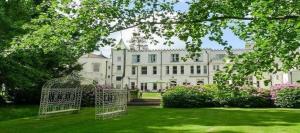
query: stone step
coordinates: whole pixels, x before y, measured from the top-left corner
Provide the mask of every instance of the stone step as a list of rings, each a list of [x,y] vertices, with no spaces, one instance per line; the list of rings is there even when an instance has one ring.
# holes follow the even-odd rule
[[[129,102],[161,102],[161,100],[159,99],[133,99]]]
[[[129,103],[128,101],[128,105],[141,106],[159,106],[161,104],[161,100],[159,99],[135,99],[131,100]]]
[[[159,106],[160,104],[160,102],[129,102],[128,105],[131,106]]]

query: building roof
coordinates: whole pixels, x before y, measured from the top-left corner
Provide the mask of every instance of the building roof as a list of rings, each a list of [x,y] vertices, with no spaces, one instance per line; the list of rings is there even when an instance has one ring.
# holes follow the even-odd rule
[[[123,40],[124,39],[120,39],[119,43],[112,48],[117,49],[129,49],[125,44]]]
[[[87,58],[104,58],[108,59],[109,58],[101,54],[99,55],[91,53],[89,54],[87,54]]]

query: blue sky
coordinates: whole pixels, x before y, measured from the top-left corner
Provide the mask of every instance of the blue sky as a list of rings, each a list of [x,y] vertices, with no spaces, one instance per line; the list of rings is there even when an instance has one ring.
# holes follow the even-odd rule
[[[245,42],[241,40],[236,36],[228,29],[226,29],[225,31],[224,29],[224,34],[223,39],[227,41],[232,47],[237,49],[240,48],[244,48],[245,44]],[[128,42],[132,35],[131,33],[135,30],[133,29],[134,28],[122,31],[122,35],[121,37],[121,32],[114,33],[109,36],[117,40],[117,44],[121,38],[123,39],[126,45],[129,45]],[[150,49],[164,49],[169,48],[167,49],[176,48],[185,48],[185,43],[176,38],[171,39],[173,40],[175,44],[171,46],[165,46],[161,44],[158,45],[149,45]],[[202,45],[203,48],[221,49],[224,48],[215,42],[211,41],[206,37],[202,39],[203,44]],[[188,10],[188,6],[185,2],[189,0],[181,0],[180,3],[176,4],[175,6],[175,10],[185,12]],[[105,48],[101,48],[101,53],[105,55],[105,56],[109,56],[110,54],[110,47],[103,47]],[[158,37],[156,39],[161,43],[163,42],[163,39]]]

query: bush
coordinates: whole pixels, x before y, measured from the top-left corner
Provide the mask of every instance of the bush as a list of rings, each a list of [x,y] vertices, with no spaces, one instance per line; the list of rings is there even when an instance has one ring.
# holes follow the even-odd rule
[[[140,94],[138,89],[133,89],[135,90],[129,90],[129,95],[130,93],[129,98],[131,100],[140,98],[140,96],[139,98]]]
[[[90,107],[95,106],[95,86],[93,85],[83,85],[81,86],[82,90],[82,95],[81,106],[86,107]]]
[[[270,94],[269,90],[263,89],[257,89],[253,87],[245,86],[237,90],[219,90],[216,92],[215,99],[219,104],[219,106],[232,107],[272,107],[273,105]]]
[[[5,104],[6,102],[3,96],[1,94],[0,96],[0,106]]]
[[[275,105],[279,107],[290,108],[299,108],[300,106],[300,88],[287,88],[285,89],[279,90],[277,93],[277,95],[275,99]]]
[[[185,108],[206,107],[214,106],[213,100],[213,96],[208,93],[203,89],[199,89],[184,87],[179,87],[181,86],[173,88],[167,90],[162,96],[163,104],[164,107]]]
[[[14,104],[38,104],[40,103],[41,89],[36,89],[32,88],[26,89],[20,89],[16,88],[18,89],[9,89],[7,90],[7,94],[9,98],[8,98],[11,102],[12,100]]]

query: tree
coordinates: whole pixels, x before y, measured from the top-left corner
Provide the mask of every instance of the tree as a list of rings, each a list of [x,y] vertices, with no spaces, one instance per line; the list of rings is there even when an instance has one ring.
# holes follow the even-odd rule
[[[224,0],[220,1],[214,0],[196,0],[188,2],[189,6],[187,13],[178,12],[170,10],[177,17],[169,18],[163,17],[163,19],[159,21],[142,22],[139,24],[154,25],[158,25],[161,27],[162,31],[157,30],[152,33],[162,34],[168,39],[175,36],[186,42],[186,49],[193,53],[201,51],[201,38],[209,35],[209,39],[215,41],[224,46],[228,53],[231,63],[226,66],[224,71],[217,74],[217,81],[221,87],[235,87],[243,85],[246,77],[250,75],[255,75],[259,76],[264,72],[276,73],[278,71],[286,71],[295,68],[299,69],[300,63],[300,55],[299,51],[300,43],[300,4],[299,0],[282,1],[274,0],[265,1],[245,0]],[[235,33],[240,39],[247,41],[252,41],[255,45],[252,51],[241,55],[233,55],[230,44],[222,38],[224,29],[229,29]],[[227,80],[232,80],[232,85],[227,84]]]
[[[220,1],[202,0],[194,0],[188,3],[190,9],[186,12],[175,11],[174,7],[178,1],[142,0],[88,0],[74,1],[72,0],[35,2],[30,0],[21,5],[25,11],[20,19],[15,18],[14,15],[8,15],[10,12],[18,16],[18,10],[13,10],[13,6],[2,6],[8,4],[11,0],[1,2],[0,15],[1,17],[0,22],[6,25],[5,28],[1,27],[0,33],[5,33],[8,31],[12,31],[10,35],[1,34],[1,39],[4,38],[4,45],[0,45],[0,81],[10,86],[12,90],[23,88],[34,88],[38,91],[46,79],[64,75],[74,70],[78,70],[77,59],[81,56],[86,53],[92,52],[100,46],[109,45],[113,45],[114,39],[108,38],[109,34],[115,32],[135,27],[139,28],[140,32],[148,39],[154,40],[153,34],[163,37],[167,40],[165,44],[172,44],[171,38],[176,36],[187,43],[186,49],[190,51],[192,56],[201,51],[201,38],[208,35],[210,39],[223,45],[228,52],[232,63],[228,65],[224,71],[217,74],[219,84],[223,86],[228,86],[225,81],[232,80],[235,87],[243,84],[243,79],[248,75],[255,74],[259,75],[264,71],[273,72],[295,68],[299,68],[300,59],[298,50],[300,45],[299,40],[300,26],[299,22],[300,6],[298,0],[283,1],[225,0]],[[230,29],[239,37],[244,40],[249,40],[255,42],[255,47],[251,52],[240,55],[233,55],[229,44],[222,37],[224,29]],[[22,32],[11,30],[15,26]],[[31,8],[33,3],[35,8]]]

